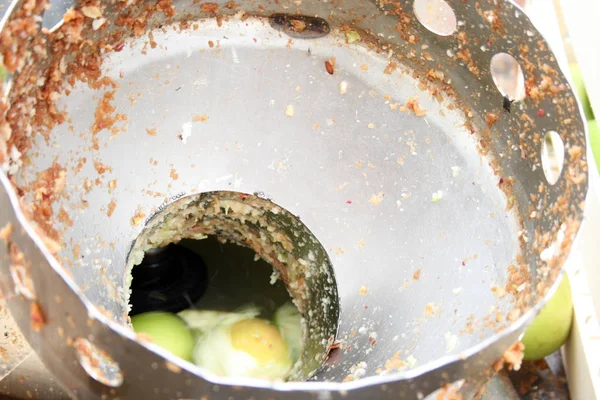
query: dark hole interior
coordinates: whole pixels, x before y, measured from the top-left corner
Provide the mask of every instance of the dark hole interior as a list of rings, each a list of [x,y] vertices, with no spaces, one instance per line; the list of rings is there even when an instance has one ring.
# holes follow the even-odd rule
[[[131,316],[148,311],[162,311],[177,312],[190,308],[230,311],[251,304],[260,307],[264,317],[270,317],[279,306],[290,300],[290,296],[283,282],[273,279],[273,266],[261,259],[257,259],[254,250],[231,243],[221,243],[214,235],[202,240],[186,239],[155,252],[146,252],[143,263],[133,268],[133,279],[131,289]]]

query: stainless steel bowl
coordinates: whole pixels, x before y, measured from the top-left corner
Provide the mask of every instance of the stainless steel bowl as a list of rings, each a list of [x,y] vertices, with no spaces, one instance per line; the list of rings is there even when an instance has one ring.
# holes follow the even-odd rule
[[[517,368],[520,362],[519,336],[556,287],[564,260],[580,224],[586,191],[585,130],[579,105],[547,44],[520,9],[508,2],[379,1],[204,2],[80,2],[55,28],[38,33],[44,2],[16,2],[5,17],[1,40],[5,71],[3,116],[0,127],[1,203],[0,219],[6,244],[0,251],[2,292],[25,337],[60,382],[78,398],[396,398],[454,395],[471,396],[506,362]],[[294,252],[312,232],[316,249],[331,262],[331,274],[306,267],[286,283],[296,299],[309,298],[303,315],[317,315],[305,333],[304,364],[314,366],[298,376],[309,380],[278,383],[217,377],[138,339],[128,325],[128,284],[135,251],[193,235],[187,231],[149,241],[147,233],[185,212],[182,202],[199,200],[214,192],[246,196],[259,203],[258,214],[271,207],[289,217],[287,238],[295,237]],[[189,216],[202,222],[209,203],[201,203]],[[19,28],[28,27],[37,34],[20,34]]]

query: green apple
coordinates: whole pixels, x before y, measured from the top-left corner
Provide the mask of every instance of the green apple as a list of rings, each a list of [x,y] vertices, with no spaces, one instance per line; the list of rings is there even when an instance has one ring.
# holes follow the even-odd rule
[[[577,64],[570,64],[570,70],[573,82],[574,89],[582,105],[586,119],[589,120],[593,120],[594,116],[588,96],[580,69]]]
[[[183,319],[174,314],[166,312],[147,312],[135,316],[131,318],[132,324],[135,332],[146,335],[151,339],[152,343],[157,345],[168,351],[174,355],[191,362],[193,350],[195,345],[195,339],[192,332]]]
[[[522,340],[525,346],[524,355],[524,360],[539,360],[553,353],[561,347],[567,339],[570,333],[573,315],[573,304],[571,294],[571,289],[567,275],[565,274],[556,292],[548,302],[527,330]]]
[[[600,127],[595,119],[588,122],[588,127],[590,139],[590,144],[595,161],[599,172],[600,172]]]

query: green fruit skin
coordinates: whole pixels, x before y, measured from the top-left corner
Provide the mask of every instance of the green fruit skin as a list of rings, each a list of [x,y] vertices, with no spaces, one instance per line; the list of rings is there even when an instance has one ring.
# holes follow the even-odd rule
[[[153,343],[168,351],[174,355],[191,362],[193,349],[195,345],[194,335],[183,319],[174,314],[166,312],[149,312],[137,315],[131,318],[132,324],[135,332],[146,334],[151,338]]]
[[[579,66],[576,64],[570,64],[570,70],[573,82],[574,89],[583,108],[585,116],[587,120],[594,120],[594,114],[592,110],[583,79]]]
[[[595,161],[599,172],[600,172],[600,126],[596,120],[591,120],[593,121],[588,121],[588,128],[590,139],[590,144]]]
[[[570,333],[573,315],[573,304],[571,294],[571,288],[567,275],[565,274],[556,292],[548,302],[536,318],[531,326],[527,330],[522,340],[525,346],[524,355],[524,360],[539,360],[557,351],[564,343],[567,339]]]

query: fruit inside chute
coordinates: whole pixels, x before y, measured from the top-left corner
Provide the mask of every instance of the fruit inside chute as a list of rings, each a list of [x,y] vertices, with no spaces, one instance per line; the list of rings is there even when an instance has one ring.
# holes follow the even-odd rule
[[[148,312],[131,317],[131,321],[135,332],[144,335],[153,343],[168,351],[174,355],[188,361],[192,361],[192,354],[195,344],[195,338],[191,330],[183,319],[174,314],[166,312]]]

